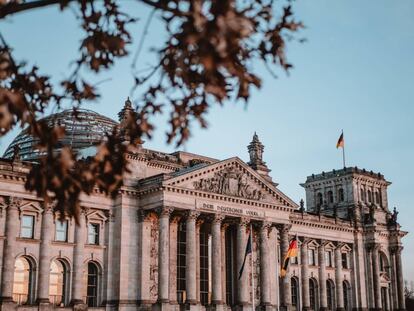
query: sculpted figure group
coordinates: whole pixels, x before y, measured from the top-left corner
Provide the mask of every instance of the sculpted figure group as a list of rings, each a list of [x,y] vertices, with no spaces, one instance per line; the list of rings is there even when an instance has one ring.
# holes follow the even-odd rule
[[[220,194],[236,196],[254,200],[259,200],[264,198],[264,194],[260,190],[256,189],[248,183],[248,178],[246,174],[240,171],[233,167],[216,172],[212,178],[203,178],[198,181],[194,182],[195,189],[205,191],[212,192]]]

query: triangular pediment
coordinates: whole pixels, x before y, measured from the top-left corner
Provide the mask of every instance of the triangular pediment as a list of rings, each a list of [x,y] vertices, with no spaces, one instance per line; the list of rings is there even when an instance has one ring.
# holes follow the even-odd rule
[[[275,204],[298,209],[298,205],[289,198],[240,159],[235,157],[211,164],[203,164],[177,172],[170,178],[164,181],[164,186],[171,186],[188,189],[196,191],[211,193],[227,196]]]

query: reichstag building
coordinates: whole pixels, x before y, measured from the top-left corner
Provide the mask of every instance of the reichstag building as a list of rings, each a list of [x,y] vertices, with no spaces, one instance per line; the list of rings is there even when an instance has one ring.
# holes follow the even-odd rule
[[[49,206],[24,189],[25,178],[31,165],[42,156],[35,148],[36,141],[23,130],[11,144],[0,161],[0,247],[1,311],[68,310],[105,310],[136,311],[140,310],[191,311],[247,311],[253,308],[264,311],[293,310],[349,311],[354,310],[405,310],[402,259],[402,238],[408,233],[401,230],[397,220],[397,211],[389,208],[386,189],[390,184],[382,174],[355,167],[350,167],[311,175],[301,184],[306,194],[306,202],[290,198],[280,191],[263,159],[264,147],[255,133],[247,148],[250,160],[246,163],[237,157],[221,160],[186,152],[163,153],[138,146],[136,151],[127,155],[132,169],[114,201],[97,190],[92,196],[82,196],[82,211],[79,227],[71,218],[61,222]],[[48,117],[50,122],[58,122],[66,127],[67,135],[61,142],[61,146],[71,146],[79,156],[87,156],[103,138],[105,131],[122,124],[89,110],[81,110],[76,118],[68,110]],[[297,236],[299,255],[292,259],[285,277],[279,278],[280,266],[291,240]],[[239,272],[244,260],[250,230],[252,234],[251,250],[240,278]],[[132,103],[127,101],[119,117],[121,122]],[[20,148],[19,158],[12,160],[14,145]]]

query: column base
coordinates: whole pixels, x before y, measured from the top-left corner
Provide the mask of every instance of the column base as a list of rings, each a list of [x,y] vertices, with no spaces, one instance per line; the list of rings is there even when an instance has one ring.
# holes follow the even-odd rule
[[[41,311],[48,311],[53,310],[54,307],[51,303],[50,305],[49,299],[39,299],[38,302],[38,310]]]
[[[153,305],[152,310],[155,311],[170,311],[170,306],[169,302],[161,301],[157,302],[157,303]]]
[[[210,306],[207,308],[206,309],[213,311],[225,311],[225,307],[223,303],[224,302],[212,302],[211,306]]]
[[[291,305],[281,305],[279,309],[281,311],[290,311],[292,309]],[[322,311],[326,311],[328,310],[324,310]]]
[[[304,307],[303,306],[302,311],[310,311],[311,310],[310,307]]]
[[[200,305],[199,303],[198,305],[196,301],[192,302],[194,301],[188,301],[183,305],[182,305],[184,308],[184,310],[189,311],[199,311],[201,310]],[[179,309],[182,310],[182,307]]]
[[[237,311],[251,311],[252,309],[252,305],[248,303],[244,303],[240,304],[236,306],[235,306],[234,310]]]
[[[338,311],[346,311],[345,308],[341,307],[339,307],[335,310]]]
[[[269,303],[264,303],[266,304],[262,304],[259,306],[259,310],[264,311],[275,311],[275,307],[273,306]]]
[[[6,298],[9,298],[9,297],[3,297],[0,303],[0,310],[3,311],[15,311],[17,308],[17,304],[13,301],[11,297],[10,298],[10,300]]]
[[[328,308],[326,307],[321,307],[320,306],[319,311],[328,311]]]
[[[72,306],[73,310],[74,311],[87,311],[88,307],[83,301],[84,300],[72,300],[70,304]]]

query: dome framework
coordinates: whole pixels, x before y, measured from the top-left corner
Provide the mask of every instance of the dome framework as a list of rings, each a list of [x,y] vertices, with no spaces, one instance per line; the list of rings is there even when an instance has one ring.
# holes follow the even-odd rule
[[[75,114],[71,108],[58,113],[48,116],[43,119],[47,122],[50,127],[57,125],[63,126],[66,131],[66,135],[59,141],[59,145],[56,149],[57,153],[64,147],[69,146],[75,153],[84,148],[97,145],[105,138],[105,134],[111,132],[118,123],[107,117],[90,110],[84,109],[78,109]],[[28,133],[27,128],[20,132],[8,147],[4,153],[3,158],[10,159],[13,157],[16,145],[19,149],[19,158],[24,161],[36,161],[44,154],[36,147],[39,140]]]

